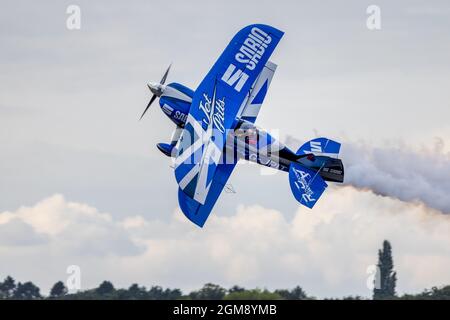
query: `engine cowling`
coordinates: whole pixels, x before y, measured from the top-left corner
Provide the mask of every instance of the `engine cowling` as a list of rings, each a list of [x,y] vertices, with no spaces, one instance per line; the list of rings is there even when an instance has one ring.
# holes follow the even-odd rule
[[[162,110],[177,126],[183,127],[187,119],[187,116],[189,112],[194,92],[189,88],[178,83],[171,83],[166,85],[164,90],[160,97],[159,103]]]

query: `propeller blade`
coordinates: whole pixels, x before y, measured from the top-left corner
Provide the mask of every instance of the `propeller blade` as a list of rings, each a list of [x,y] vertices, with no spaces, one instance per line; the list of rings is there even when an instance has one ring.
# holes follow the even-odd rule
[[[150,100],[150,101],[142,114],[140,118],[140,121],[144,115],[147,111],[152,103],[153,103],[157,96],[160,96],[162,93],[162,88],[166,80],[171,67],[172,63],[171,63],[165,72],[160,82],[160,85],[154,87],[153,89],[148,83],[147,85],[150,90],[150,91],[154,93]]]
[[[171,63],[167,69],[160,82],[160,84],[164,84],[167,78],[167,76],[171,67],[172,63]]]
[[[152,103],[153,103],[156,98],[156,95],[153,95],[148,104],[146,108],[142,114],[139,120],[141,120],[144,115],[147,111]]]

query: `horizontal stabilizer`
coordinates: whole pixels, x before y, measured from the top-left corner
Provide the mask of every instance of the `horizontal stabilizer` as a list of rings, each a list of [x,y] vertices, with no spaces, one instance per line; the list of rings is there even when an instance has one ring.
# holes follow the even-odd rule
[[[326,183],[317,171],[314,171],[292,161],[289,171],[289,179],[291,190],[298,202],[307,207],[312,208],[320,197],[328,185]]]

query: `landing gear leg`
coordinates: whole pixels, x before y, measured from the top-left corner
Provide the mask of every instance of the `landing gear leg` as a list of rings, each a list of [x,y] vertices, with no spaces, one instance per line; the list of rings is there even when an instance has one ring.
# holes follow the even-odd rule
[[[170,144],[164,143],[159,143],[158,142],[157,147],[161,152],[167,156],[171,157],[175,157],[177,152],[176,148],[175,147],[180,137],[183,130],[183,128],[177,126],[172,135],[171,141]]]
[[[174,131],[172,135],[170,146],[175,146],[177,143],[180,137],[183,130],[184,129],[178,126],[177,126]]]

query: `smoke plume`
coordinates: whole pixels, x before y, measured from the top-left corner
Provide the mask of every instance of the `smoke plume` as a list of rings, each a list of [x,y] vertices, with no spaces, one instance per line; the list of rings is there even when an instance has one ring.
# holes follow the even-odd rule
[[[369,189],[380,195],[392,197],[407,202],[421,202],[430,207],[438,210],[446,214],[450,214],[450,154],[444,151],[444,140],[437,137],[435,143],[429,147],[423,146],[414,148],[400,143],[387,143],[380,147],[374,147],[364,142],[343,142],[340,157],[343,161],[345,169],[345,175],[344,184],[363,189]],[[293,138],[287,137],[287,143],[292,146]]]

